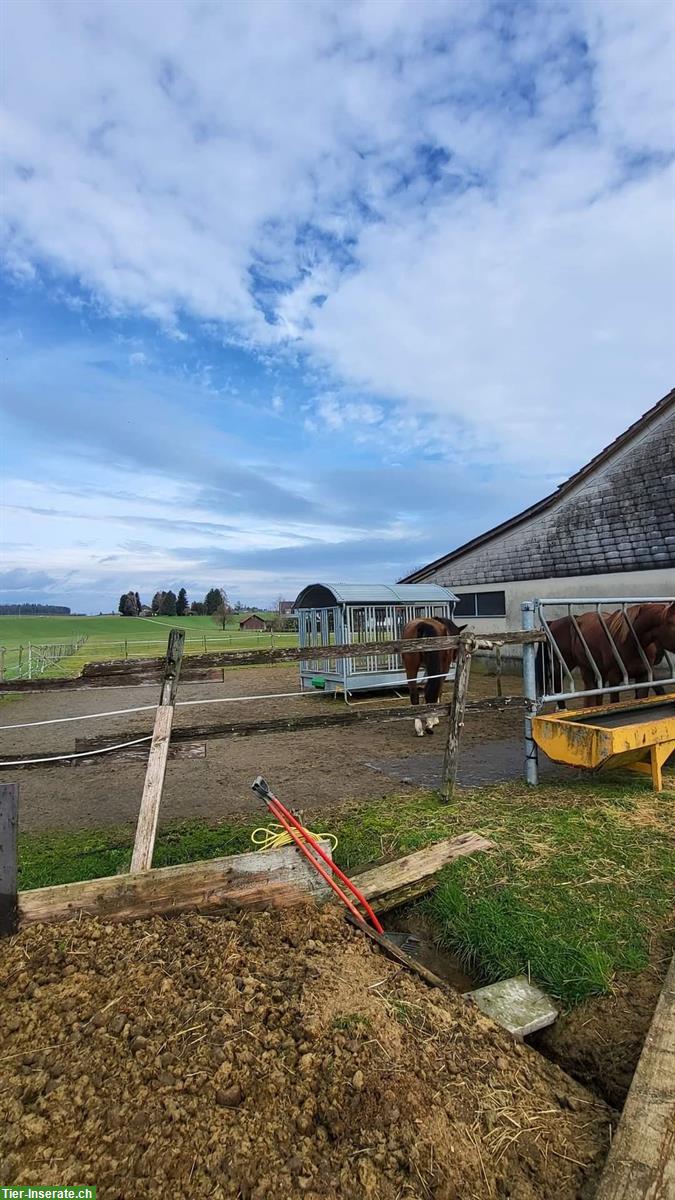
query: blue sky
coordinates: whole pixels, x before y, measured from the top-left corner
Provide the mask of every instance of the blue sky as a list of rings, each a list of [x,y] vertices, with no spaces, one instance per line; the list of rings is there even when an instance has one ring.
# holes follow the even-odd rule
[[[550,491],[672,387],[673,279],[673,7],[658,0],[493,3],[429,1],[185,3],[149,3],[11,0],[4,10],[3,179],[1,309],[4,511],[0,600],[66,603],[83,612],[115,607],[120,591],[185,585],[194,597],[218,583],[235,599],[266,603],[313,580],[390,580],[461,543]]]

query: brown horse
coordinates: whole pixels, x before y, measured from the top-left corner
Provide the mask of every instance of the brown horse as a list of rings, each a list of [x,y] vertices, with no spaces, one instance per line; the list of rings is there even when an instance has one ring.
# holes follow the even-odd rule
[[[638,644],[651,667],[662,660],[666,651],[675,650],[675,602],[666,601],[631,605],[624,614],[623,610],[602,614],[602,621],[597,612],[584,613],[576,618],[577,629],[570,616],[549,621],[549,629],[568,671],[580,670],[585,690],[596,690],[598,682],[586,651],[585,642],[596,664],[604,687],[619,687],[623,681],[623,673],[617,662],[603,623],[607,626],[629,679],[637,683],[646,683],[649,677]],[[537,681],[540,694],[569,690],[562,665],[547,642],[537,649]],[[589,707],[602,702],[602,697],[584,697],[584,706]],[[618,702],[621,693],[615,692],[610,695],[611,702]],[[637,689],[636,696],[643,697],[650,689]],[[664,694],[661,688],[654,686],[656,694]],[[558,708],[565,706],[559,701]]]
[[[420,667],[424,667],[426,677],[422,680],[425,703],[436,703],[440,696],[444,679],[457,655],[457,651],[453,649],[435,649],[431,646],[429,650],[404,653],[402,657],[407,679],[411,704],[415,706],[419,704],[419,693],[418,674]],[[404,628],[402,635],[403,639],[426,638],[431,639],[459,634],[466,626],[457,626],[450,618],[434,617],[421,617],[408,622]],[[415,719],[415,728],[418,735],[432,734],[439,717],[427,717],[424,726],[420,718]]]

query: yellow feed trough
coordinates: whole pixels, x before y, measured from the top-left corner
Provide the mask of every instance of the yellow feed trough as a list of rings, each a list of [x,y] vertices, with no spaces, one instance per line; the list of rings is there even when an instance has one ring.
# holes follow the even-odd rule
[[[596,771],[603,768],[623,768],[651,776],[654,790],[663,790],[663,768],[670,756],[675,754],[675,694],[636,702],[542,715],[533,719],[533,737],[539,747],[555,762]]]

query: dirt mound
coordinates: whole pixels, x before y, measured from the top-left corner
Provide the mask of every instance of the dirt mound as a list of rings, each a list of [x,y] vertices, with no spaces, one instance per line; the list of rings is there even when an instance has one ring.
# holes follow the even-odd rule
[[[260,1200],[394,1200],[399,1197],[443,1200],[508,1196],[514,1200],[573,1200],[590,1195],[606,1152],[610,1110],[529,1048],[519,1047],[462,999],[431,990],[381,955],[334,911],[309,908],[213,920],[197,916],[108,926],[94,921],[28,929],[0,948],[0,973],[7,983],[0,1000],[0,1056],[4,1074],[0,1096],[1,1178],[6,1184],[43,1180],[97,1184],[105,1200],[172,1194]]]

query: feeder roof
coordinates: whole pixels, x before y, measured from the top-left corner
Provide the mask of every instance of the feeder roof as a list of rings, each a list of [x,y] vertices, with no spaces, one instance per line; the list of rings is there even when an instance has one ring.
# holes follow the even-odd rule
[[[305,587],[295,600],[294,610],[321,608],[349,605],[375,605],[453,603],[459,599],[451,590],[441,585],[428,583],[391,585],[366,583],[358,584],[316,584]]]

